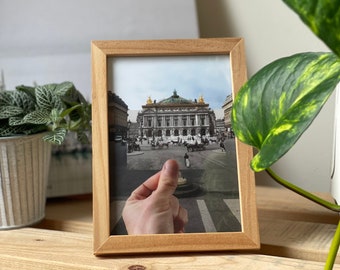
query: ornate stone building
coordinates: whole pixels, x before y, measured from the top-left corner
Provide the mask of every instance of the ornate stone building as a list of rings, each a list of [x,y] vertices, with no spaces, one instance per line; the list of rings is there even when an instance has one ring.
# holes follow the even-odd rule
[[[127,133],[127,129],[128,123],[127,124],[128,114],[128,107],[126,103],[118,96],[112,92],[108,92],[108,119],[109,127],[110,139],[117,135],[124,137],[126,137]]]
[[[209,104],[205,103],[203,97],[193,101],[186,99],[178,95],[176,90],[174,90],[173,95],[158,102],[156,100],[152,101],[150,97],[148,99],[145,105],[142,106],[142,111],[138,113],[137,122],[140,128],[140,133],[143,137],[165,139],[185,138],[188,136],[197,136],[214,135],[216,126],[215,119],[215,115],[213,110],[209,108]]]
[[[232,106],[233,102],[232,95],[228,95],[225,100],[222,107],[224,111],[224,115],[225,127],[227,131],[231,131],[231,116]]]

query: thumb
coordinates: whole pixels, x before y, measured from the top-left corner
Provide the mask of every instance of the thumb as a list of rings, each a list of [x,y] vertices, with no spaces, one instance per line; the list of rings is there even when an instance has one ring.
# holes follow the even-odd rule
[[[169,196],[173,194],[177,186],[179,169],[177,162],[174,160],[167,160],[164,164],[162,169],[160,175],[158,186],[156,192],[164,196]]]

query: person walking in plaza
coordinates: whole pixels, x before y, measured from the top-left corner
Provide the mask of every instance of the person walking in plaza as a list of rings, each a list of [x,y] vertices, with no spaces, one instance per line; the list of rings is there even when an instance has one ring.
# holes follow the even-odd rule
[[[220,143],[220,147],[222,152],[225,152],[226,151],[225,146],[223,141],[221,139]]]
[[[189,157],[187,153],[185,153],[184,158],[184,162],[186,167],[189,168],[191,164],[190,163]]]

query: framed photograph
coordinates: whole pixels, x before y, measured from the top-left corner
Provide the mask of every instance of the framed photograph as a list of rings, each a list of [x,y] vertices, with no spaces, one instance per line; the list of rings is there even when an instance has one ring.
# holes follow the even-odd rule
[[[233,134],[230,118],[232,102],[237,92],[247,79],[243,38],[213,38],[215,39],[168,40],[92,41],[92,55],[93,157],[93,193],[94,255],[145,253],[210,251],[258,249],[260,245],[256,203],[254,174],[248,166],[253,155],[252,148],[238,141]],[[177,164],[176,184],[167,196],[158,196],[165,190],[161,183],[165,164]],[[159,215],[159,200],[177,208],[178,215]],[[147,191],[148,195],[141,195],[140,190]]]

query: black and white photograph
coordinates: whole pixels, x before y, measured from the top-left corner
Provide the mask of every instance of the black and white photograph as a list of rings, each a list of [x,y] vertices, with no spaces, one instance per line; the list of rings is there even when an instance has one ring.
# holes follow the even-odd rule
[[[188,220],[184,227],[184,233],[223,232],[241,232],[239,192],[234,134],[231,127],[230,116],[232,101],[232,92],[230,66],[230,59],[228,55],[204,55],[202,56],[116,57],[108,59],[108,99],[110,190],[111,234],[127,234],[122,213],[126,201],[132,192],[146,180],[161,170],[164,163],[170,159],[175,160],[179,167],[178,185],[174,193],[180,204],[187,212]]]

